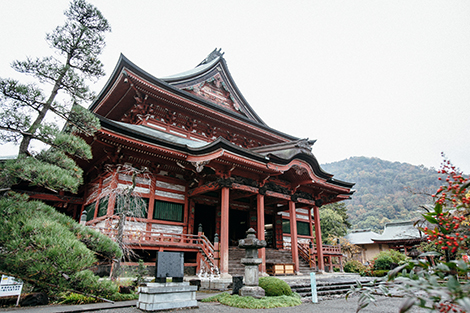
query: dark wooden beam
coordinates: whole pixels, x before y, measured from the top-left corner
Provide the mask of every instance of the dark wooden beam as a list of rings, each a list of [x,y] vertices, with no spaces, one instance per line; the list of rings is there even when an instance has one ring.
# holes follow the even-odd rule
[[[33,199],[45,201],[51,201],[64,203],[77,204],[82,205],[84,201],[83,198],[67,196],[55,194],[49,194],[37,192],[27,191],[17,191],[29,195],[31,199]]]

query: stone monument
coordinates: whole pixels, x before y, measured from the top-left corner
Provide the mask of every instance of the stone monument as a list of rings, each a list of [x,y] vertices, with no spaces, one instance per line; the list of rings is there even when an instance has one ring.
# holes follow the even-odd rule
[[[241,262],[245,267],[245,286],[240,289],[238,294],[241,296],[251,296],[255,298],[261,298],[265,296],[265,291],[259,285],[259,266],[262,262],[262,258],[258,258],[258,249],[266,247],[266,241],[257,239],[255,235],[256,231],[252,228],[247,230],[247,238],[239,240],[239,247],[246,250],[245,258],[241,258]]]
[[[155,283],[147,283],[146,285],[139,287],[139,300],[136,307],[144,311],[155,311],[193,307],[197,307],[196,292],[198,286],[192,286],[187,282],[183,282],[184,270],[184,254],[181,252],[157,252],[156,268],[155,273]],[[171,277],[173,282],[167,282],[167,277]]]
[[[156,255],[155,281],[159,283],[166,283],[167,277],[171,277],[173,282],[183,282],[184,270],[184,252],[157,252]]]

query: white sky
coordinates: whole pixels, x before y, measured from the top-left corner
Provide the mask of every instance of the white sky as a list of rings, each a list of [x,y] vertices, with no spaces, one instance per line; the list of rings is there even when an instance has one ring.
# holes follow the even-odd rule
[[[215,48],[222,48],[231,73],[242,93],[256,112],[269,126],[289,134],[304,138],[317,139],[313,151],[320,163],[337,161],[353,156],[366,156],[439,168],[442,150],[461,169],[470,174],[470,1],[433,0],[376,1],[352,0],[298,1],[197,1],[91,0],[111,23],[112,31],[106,38],[107,46],[101,58],[108,74],[92,87],[99,92],[111,73],[121,53],[143,69],[157,77],[162,77],[192,69]],[[68,0],[35,1],[31,0],[0,1],[0,76],[24,79],[9,67],[13,60],[24,60],[26,56],[46,56],[52,53],[44,39],[45,34],[64,22],[63,12],[68,6]],[[0,154],[14,154],[14,150],[1,147]]]

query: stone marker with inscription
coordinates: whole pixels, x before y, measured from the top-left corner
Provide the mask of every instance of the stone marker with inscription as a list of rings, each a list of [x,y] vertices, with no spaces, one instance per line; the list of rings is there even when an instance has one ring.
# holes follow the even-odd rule
[[[180,252],[157,252],[156,268],[155,273],[155,283],[148,283],[144,286],[139,287],[139,300],[136,307],[144,311],[154,311],[194,307],[198,307],[196,297],[197,286],[192,286],[187,282],[183,282],[184,270],[184,253]],[[167,277],[171,277],[173,282],[166,282]]]

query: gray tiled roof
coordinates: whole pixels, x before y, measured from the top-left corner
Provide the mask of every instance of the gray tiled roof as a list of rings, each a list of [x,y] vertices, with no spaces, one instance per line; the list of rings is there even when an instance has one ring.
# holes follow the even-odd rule
[[[203,73],[204,72],[211,67],[218,61],[219,61],[220,57],[218,57],[205,64],[200,65],[194,68],[184,72],[160,78],[165,81],[170,80],[180,79],[184,79],[188,77],[191,77],[199,73]]]
[[[386,223],[383,234],[372,238],[372,240],[377,241],[394,241],[407,240],[411,240],[422,239],[423,235],[414,225],[414,221],[409,221],[405,222]]]
[[[148,126],[142,125],[137,125],[120,122],[114,121],[115,123],[120,125],[121,127],[129,129],[135,132],[140,132],[152,137],[164,140],[170,142],[178,144],[185,145],[192,148],[203,147],[209,143],[200,141],[193,140],[179,136],[170,134],[166,132],[158,130]]]
[[[375,232],[374,232],[369,229],[364,229],[366,230],[354,230],[343,238],[347,239],[350,243],[355,244],[372,244],[374,243],[371,238],[380,236],[381,235]]]

